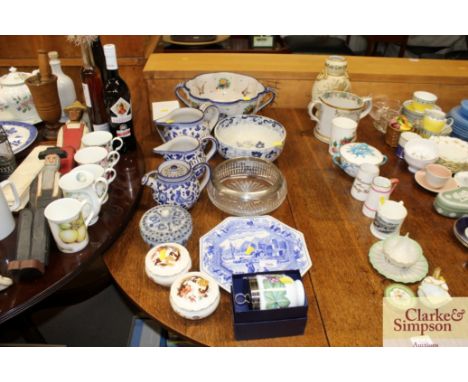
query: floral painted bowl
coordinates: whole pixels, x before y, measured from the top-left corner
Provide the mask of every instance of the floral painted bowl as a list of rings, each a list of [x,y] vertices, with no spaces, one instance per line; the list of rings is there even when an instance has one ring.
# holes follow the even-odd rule
[[[334,163],[350,176],[355,177],[359,170],[361,164],[366,163],[374,164],[378,166],[385,164],[387,161],[387,156],[383,155],[378,149],[365,143],[360,143],[356,142],[346,144],[340,147],[340,152],[335,154],[332,159]]]
[[[276,160],[281,153],[283,149],[286,137],[286,130],[282,124],[272,119],[266,117],[255,115],[240,115],[225,118],[218,123],[214,130],[216,139],[218,140],[218,151],[224,158],[229,159],[243,157],[252,157],[261,158],[270,161]]]
[[[441,164],[445,166],[455,173],[468,170],[468,143],[460,139],[452,137],[444,137],[441,136],[437,137],[431,137],[430,140],[436,143],[438,147],[439,151],[439,157],[437,163]]]
[[[216,72],[199,75],[188,81],[178,84],[175,89],[175,94],[179,100],[187,106],[197,108],[206,102],[210,102],[218,107],[222,117],[246,114],[254,114],[262,109],[274,101],[276,94],[271,88],[264,87],[259,81],[252,77],[236,73],[222,72]]]

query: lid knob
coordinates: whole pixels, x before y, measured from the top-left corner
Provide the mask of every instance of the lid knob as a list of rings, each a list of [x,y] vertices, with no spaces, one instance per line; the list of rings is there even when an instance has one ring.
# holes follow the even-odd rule
[[[17,68],[12,66],[12,67],[9,68],[9,72],[12,73],[16,73],[17,72]]]

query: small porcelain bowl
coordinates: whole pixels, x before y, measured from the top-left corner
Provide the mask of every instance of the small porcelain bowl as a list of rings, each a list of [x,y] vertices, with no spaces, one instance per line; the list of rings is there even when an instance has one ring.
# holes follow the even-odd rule
[[[387,261],[395,266],[402,268],[406,268],[410,267],[416,263],[423,253],[422,249],[418,242],[408,237],[408,235],[404,236],[396,235],[391,235],[383,241],[383,250],[385,258]]]
[[[468,187],[468,171],[462,171],[457,173],[456,173],[454,177],[455,180],[459,187]]]
[[[413,139],[406,143],[404,150],[404,160],[408,163],[408,167],[409,171],[415,173],[419,170],[425,168],[428,164],[435,163],[439,157],[439,150],[437,144],[427,139]]]
[[[190,272],[180,276],[172,283],[170,291],[170,304],[174,311],[181,316],[188,319],[195,320],[204,318],[212,314],[218,306],[220,301],[220,294],[219,287],[215,280],[206,274],[201,272]]]
[[[282,124],[272,119],[266,117],[255,115],[240,115],[225,118],[218,123],[214,130],[218,143],[218,151],[224,158],[229,159],[241,157],[255,157],[264,159],[270,161],[276,160],[282,152],[286,137],[286,130]]]
[[[148,277],[156,283],[165,287],[170,287],[173,282],[178,277],[188,272],[192,265],[192,262],[189,253],[185,247],[176,243],[164,243],[153,247],[147,254],[145,260],[145,270]]]

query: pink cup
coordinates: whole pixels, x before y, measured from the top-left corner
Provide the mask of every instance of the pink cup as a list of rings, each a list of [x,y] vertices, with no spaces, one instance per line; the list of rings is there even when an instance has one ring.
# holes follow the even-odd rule
[[[429,186],[437,189],[442,187],[448,182],[452,175],[451,170],[444,166],[439,164],[430,164],[425,167],[425,179]]]

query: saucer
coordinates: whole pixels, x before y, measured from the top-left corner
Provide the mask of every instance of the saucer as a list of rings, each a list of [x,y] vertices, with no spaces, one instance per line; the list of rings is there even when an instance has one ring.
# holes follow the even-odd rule
[[[437,189],[432,187],[426,182],[425,177],[426,172],[424,170],[420,170],[415,173],[415,179],[418,184],[425,189],[431,192],[438,193],[443,191],[447,191],[455,189],[459,187],[458,184],[454,178],[450,178],[447,182],[443,187]]]
[[[420,256],[416,263],[409,267],[403,268],[393,265],[386,260],[383,250],[383,241],[380,241],[372,245],[369,252],[369,260],[375,270],[385,277],[394,281],[404,283],[412,283],[420,281],[427,275],[429,267],[427,260],[422,254]]]

